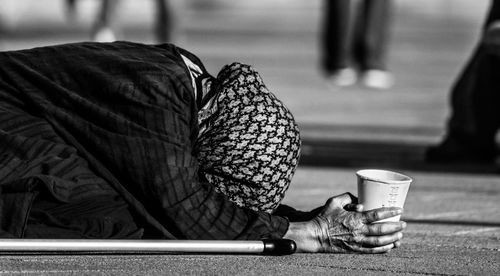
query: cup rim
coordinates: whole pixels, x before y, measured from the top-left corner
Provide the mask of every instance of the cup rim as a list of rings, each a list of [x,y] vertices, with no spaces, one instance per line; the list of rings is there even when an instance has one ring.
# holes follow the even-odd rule
[[[382,183],[387,184],[401,184],[410,183],[414,180],[412,178],[404,174],[397,172],[389,170],[381,169],[361,169],[356,172],[356,175],[361,178],[364,179]],[[364,175],[364,173],[373,172],[375,171],[382,172],[388,172],[396,175],[399,177],[403,178],[405,180],[387,180],[370,176]]]

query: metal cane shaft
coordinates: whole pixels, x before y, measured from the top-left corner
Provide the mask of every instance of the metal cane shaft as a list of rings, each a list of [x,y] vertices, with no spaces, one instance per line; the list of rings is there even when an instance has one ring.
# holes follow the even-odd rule
[[[264,245],[262,241],[195,241],[169,240],[87,240],[89,239],[81,240],[39,239],[0,239],[0,250],[13,252],[17,251],[26,252],[53,252],[57,251],[74,252],[125,252],[129,251],[146,252],[171,252],[202,253],[259,253],[264,251]]]
[[[56,253],[58,252],[65,253],[77,252],[82,253],[123,253],[142,252],[146,253],[150,252],[163,253],[222,253],[245,254],[265,254],[278,255],[291,254],[295,252],[296,247],[294,242],[290,240],[263,240],[258,241],[208,240],[109,240],[87,239],[0,239],[0,253],[12,252],[15,253],[32,253],[37,252],[41,253],[45,252]]]

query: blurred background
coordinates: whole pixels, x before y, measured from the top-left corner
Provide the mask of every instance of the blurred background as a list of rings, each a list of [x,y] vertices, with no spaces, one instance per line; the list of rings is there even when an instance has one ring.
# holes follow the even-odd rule
[[[169,40],[199,56],[212,74],[216,74],[223,65],[235,61],[251,64],[261,73],[267,86],[284,101],[294,114],[301,128],[304,141],[304,162],[313,162],[307,156],[313,156],[316,163],[339,165],[370,165],[372,161],[367,155],[375,155],[380,165],[380,156],[386,156],[385,161],[389,163],[419,162],[425,147],[440,142],[449,112],[449,89],[474,48],[489,4],[487,0],[425,0],[415,1],[395,0],[388,57],[388,64],[395,77],[395,85],[386,90],[373,90],[360,85],[345,87],[330,87],[320,69],[321,50],[320,45],[325,2],[321,0],[173,0],[169,1],[171,26]],[[65,0],[0,0],[0,50],[5,51],[96,39],[93,33],[101,4],[101,0],[77,0],[72,11]],[[154,0],[119,0],[113,25],[113,39],[150,43],[160,42],[154,31],[157,6]]]
[[[196,54],[214,76],[224,64],[238,61],[253,65],[261,74],[266,85],[289,107],[299,124],[303,141],[301,161],[284,203],[306,211],[316,207],[330,196],[347,191],[356,194],[355,170],[368,167],[395,169],[415,178],[406,202],[404,220],[409,223],[403,247],[394,253],[368,257],[342,255],[308,259],[291,267],[304,266],[310,273],[316,266],[353,274],[373,273],[443,275],[459,274],[488,275],[498,271],[498,256],[500,245],[500,234],[498,165],[430,165],[423,160],[426,148],[441,141],[450,112],[450,89],[472,52],[478,40],[490,1],[484,0],[394,0],[393,21],[391,25],[387,62],[396,82],[389,89],[371,89],[359,84],[347,87],[331,86],[321,67],[322,51],[321,47],[326,0],[169,0],[168,5],[171,25],[168,40]],[[76,0],[72,10],[65,0],[0,0],[0,51],[7,51],[64,43],[94,40],[102,0]],[[100,38],[150,43],[161,42],[155,31],[159,0],[117,0],[118,6],[110,16],[114,17],[111,36],[105,29]],[[33,268],[33,259],[22,257]],[[97,262],[98,273],[102,273],[102,262]],[[22,262],[15,261],[14,267],[18,268]]]

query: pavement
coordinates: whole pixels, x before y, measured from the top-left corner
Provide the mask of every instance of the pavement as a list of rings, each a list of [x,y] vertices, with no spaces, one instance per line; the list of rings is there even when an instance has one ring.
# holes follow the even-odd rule
[[[0,256],[0,274],[155,275],[367,275],[500,275],[500,180],[497,166],[473,165],[429,165],[422,160],[425,148],[441,140],[449,111],[448,104],[450,87],[473,48],[489,1],[443,0],[397,1],[389,65],[397,78],[394,88],[383,91],[372,90],[359,86],[343,89],[329,87],[319,69],[319,43],[322,1],[316,0],[242,1],[220,0],[208,2],[193,1],[173,1],[177,11],[176,43],[197,54],[214,74],[225,64],[236,60],[252,64],[262,75],[267,86],[282,99],[295,115],[301,129],[304,142],[303,157],[284,202],[297,208],[307,210],[321,205],[331,196],[345,192],[356,193],[355,171],[366,167],[393,169],[409,175],[414,179],[408,195],[402,220],[408,222],[402,247],[383,255],[331,254],[297,254],[277,257],[245,255],[17,255]],[[9,4],[0,13],[4,26],[0,38],[0,49],[11,50],[76,41],[87,40],[94,5],[93,1],[82,1],[82,13],[76,21],[70,24],[65,21],[59,1],[50,0],[40,1],[17,0],[4,2]],[[122,10],[120,39],[154,43],[151,28],[151,3],[127,0]]]

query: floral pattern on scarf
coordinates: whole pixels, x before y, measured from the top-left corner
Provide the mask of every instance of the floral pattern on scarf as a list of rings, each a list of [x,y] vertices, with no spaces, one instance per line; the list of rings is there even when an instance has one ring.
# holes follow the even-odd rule
[[[251,66],[238,63],[224,66],[216,79],[216,93],[199,113],[200,127],[200,133],[197,143],[200,171],[209,182],[214,185],[216,191],[222,193],[238,205],[249,209],[271,213],[279,204],[289,186],[298,163],[301,142],[298,128],[291,113],[266,87],[258,73]]]

